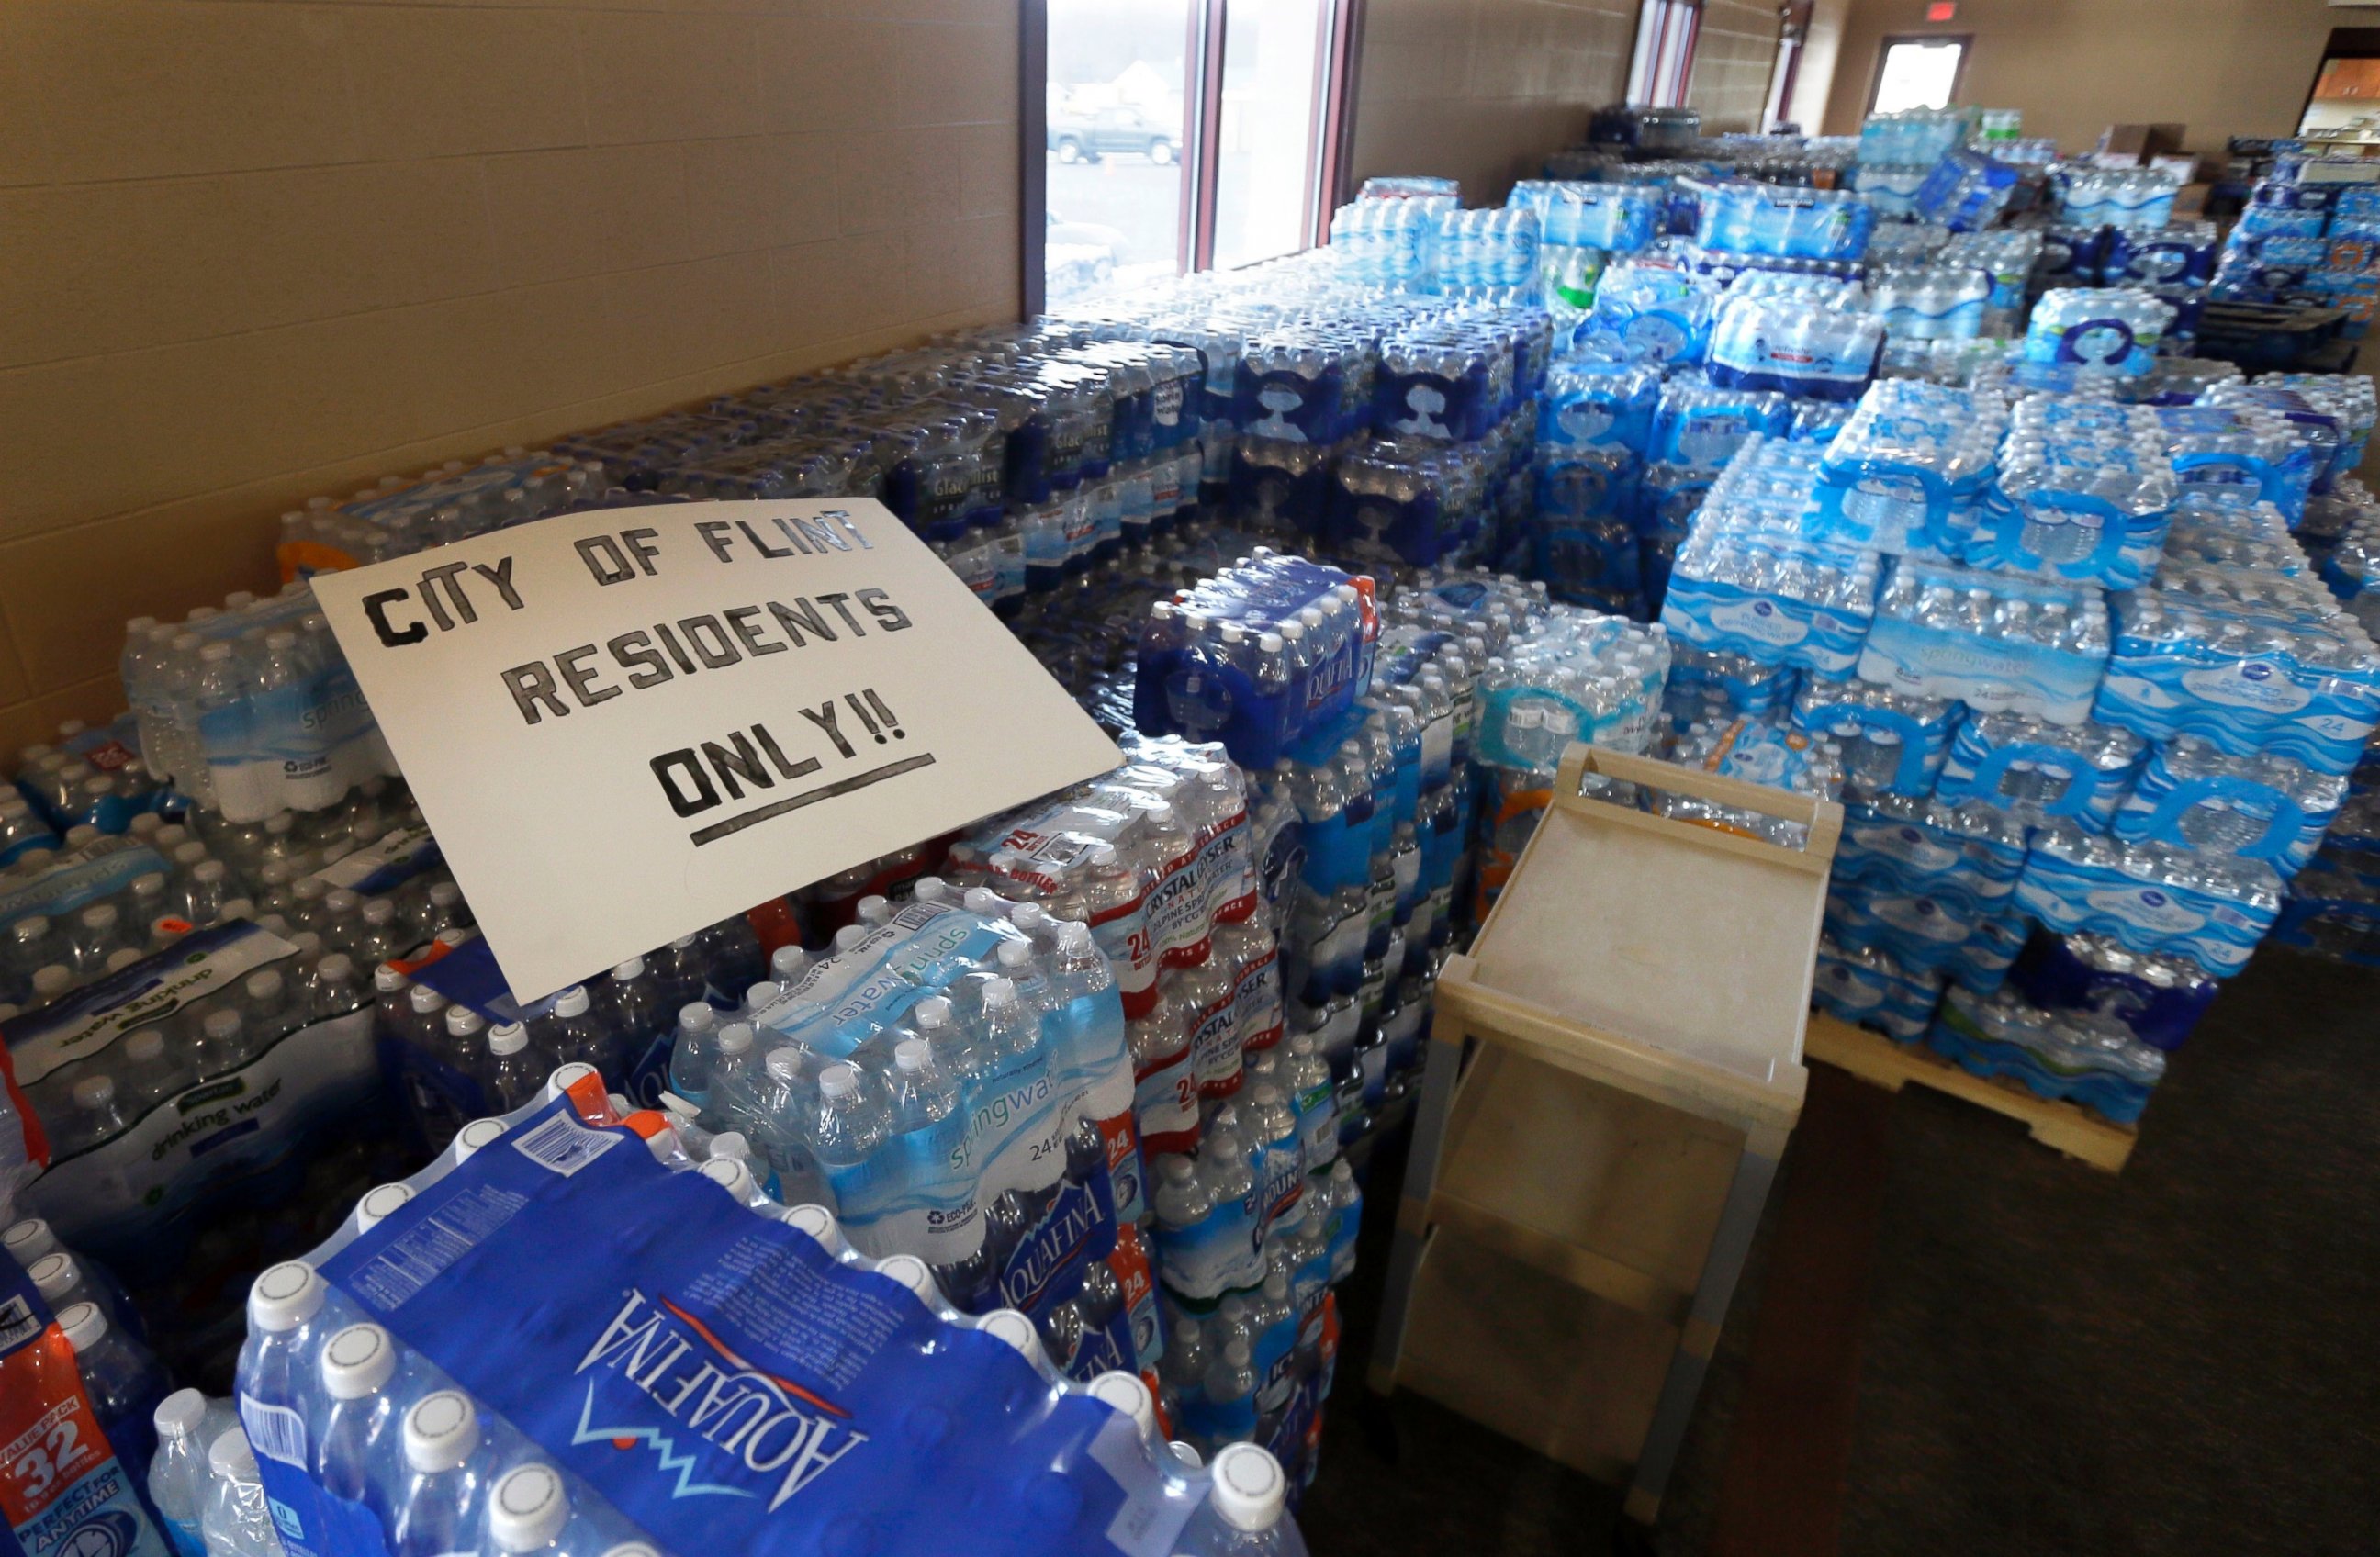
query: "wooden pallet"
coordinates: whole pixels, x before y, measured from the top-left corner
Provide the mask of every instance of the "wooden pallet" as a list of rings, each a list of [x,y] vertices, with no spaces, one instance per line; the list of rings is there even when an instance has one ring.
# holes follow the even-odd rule
[[[1867,1082],[1895,1092],[1912,1081],[2025,1123],[2034,1139],[2104,1172],[2120,1173],[2137,1141],[2137,1130],[2110,1123],[2074,1104],[2043,1098],[2012,1082],[1975,1075],[1917,1044],[1899,1044],[1881,1035],[1814,1010],[1809,1019],[1804,1044],[1804,1058],[1831,1064]]]

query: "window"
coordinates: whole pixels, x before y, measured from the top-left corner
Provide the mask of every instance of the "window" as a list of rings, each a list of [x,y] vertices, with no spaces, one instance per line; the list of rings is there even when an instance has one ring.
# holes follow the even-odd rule
[[[1945,109],[1952,103],[1970,39],[1962,37],[1888,38],[1884,40],[1869,108],[1871,114],[1893,113],[1920,108]]]
[[[1627,100],[1632,104],[1655,107],[1684,107],[1700,22],[1700,0],[1644,0],[1639,15]]]
[[[1037,308],[1113,286],[1212,266],[1235,266],[1292,252],[1318,240],[1334,200],[1356,0],[1047,0],[1026,7],[1026,102],[1040,103],[1039,126],[1026,126],[1027,144],[1039,139],[1038,198],[1027,173],[1026,272],[1040,282]]]

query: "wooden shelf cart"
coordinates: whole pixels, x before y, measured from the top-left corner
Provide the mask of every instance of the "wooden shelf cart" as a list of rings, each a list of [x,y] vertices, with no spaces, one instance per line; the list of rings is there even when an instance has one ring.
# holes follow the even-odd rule
[[[1802,1041],[1826,886],[1841,812],[1830,803],[1647,759],[1572,745],[1559,768],[1552,803],[1468,956],[1452,958],[1441,978],[1391,1258],[1380,1338],[1368,1382],[1378,1394],[1408,1387],[1590,1475],[1627,1485],[1630,1516],[1654,1518],[1803,1092]],[[1807,839],[1798,849],[1583,795],[1589,773],[1801,823]]]

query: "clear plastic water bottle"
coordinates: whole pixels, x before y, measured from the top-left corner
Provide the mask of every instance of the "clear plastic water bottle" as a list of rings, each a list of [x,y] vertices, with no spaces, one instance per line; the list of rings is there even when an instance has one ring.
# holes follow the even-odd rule
[[[490,1467],[481,1454],[481,1434],[474,1404],[460,1391],[441,1390],[422,1397],[406,1413],[400,1431],[404,1475],[393,1526],[393,1557],[437,1557],[474,1550]]]
[[[74,1303],[56,1316],[56,1322],[73,1349],[91,1406],[110,1441],[128,1451],[132,1468],[144,1467],[152,1456],[155,1409],[167,1392],[169,1382],[164,1368],[148,1349],[128,1334],[111,1325],[104,1312],[93,1302]]]
[[[246,1433],[235,1426],[216,1436],[207,1456],[210,1478],[201,1515],[202,1538],[207,1557],[285,1557],[284,1547],[275,1527],[251,1444]]]
[[[314,1454],[315,1484],[332,1498],[365,1508],[383,1526],[395,1516],[386,1493],[395,1483],[400,1409],[391,1387],[397,1375],[397,1346],[388,1332],[375,1323],[356,1323],[335,1332],[324,1344],[320,1356],[320,1382],[327,1404]],[[343,1532],[335,1523],[327,1539],[335,1551]]]
[[[164,1523],[178,1557],[203,1557],[206,1550],[202,1526],[202,1512],[208,1475],[205,1430],[211,1419],[206,1398],[196,1389],[183,1389],[167,1395],[156,1407],[152,1419],[158,1444],[148,1469],[147,1485],[151,1501]]]

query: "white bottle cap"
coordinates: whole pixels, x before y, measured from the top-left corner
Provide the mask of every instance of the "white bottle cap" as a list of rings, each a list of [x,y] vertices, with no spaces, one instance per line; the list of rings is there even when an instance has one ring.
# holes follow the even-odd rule
[[[553,1544],[567,1523],[571,1508],[559,1473],[550,1466],[533,1463],[515,1467],[498,1479],[490,1491],[487,1515],[490,1539],[500,1551],[517,1553],[534,1552]]]
[[[611,976],[615,980],[627,981],[641,977],[645,972],[644,960],[641,957],[628,960],[612,969]]]
[[[804,1052],[798,1047],[786,1046],[772,1050],[764,1059],[764,1068],[771,1079],[783,1082],[790,1082],[798,1079]]]
[[[406,1415],[402,1429],[403,1450],[407,1465],[419,1474],[434,1474],[452,1470],[465,1464],[478,1448],[480,1437],[473,1405],[466,1395],[455,1390],[440,1390],[422,1398]]]
[[[73,1349],[79,1355],[85,1353],[103,1339],[108,1332],[107,1320],[94,1303],[79,1302],[70,1306],[55,1317]]]
[[[1029,1361],[1039,1363],[1042,1359],[1043,1353],[1038,1334],[1031,1320],[1024,1313],[1014,1309],[1001,1309],[982,1317],[978,1322],[978,1328],[1007,1345]]]
[[[369,1231],[410,1201],[414,1195],[413,1188],[402,1182],[380,1185],[369,1190],[358,1200],[356,1214],[358,1232]]]
[[[925,1069],[930,1061],[930,1049],[926,1040],[910,1038],[902,1041],[893,1047],[893,1062],[896,1069],[905,1072],[916,1072]]]
[[[718,1012],[705,1001],[695,1001],[682,1006],[678,1014],[678,1026],[682,1032],[699,1032],[710,1031],[718,1026]]]
[[[715,1158],[703,1164],[699,1171],[702,1177],[724,1189],[740,1202],[748,1201],[754,1190],[754,1180],[750,1170],[744,1162],[734,1158]]]
[[[825,1207],[813,1203],[806,1203],[787,1208],[783,1218],[785,1223],[807,1234],[832,1253],[840,1237],[839,1225],[833,1213]]]
[[[73,985],[73,974],[69,969],[61,964],[51,964],[37,970],[31,980],[34,994],[42,1003],[46,1003],[65,994]]]
[[[822,1097],[829,1100],[840,1100],[856,1092],[858,1086],[857,1071],[848,1064],[837,1063],[825,1068],[820,1074],[819,1086]]]
[[[363,902],[361,913],[366,923],[378,927],[392,923],[396,913],[395,904],[386,898],[376,898]]]
[[[71,1257],[63,1251],[56,1251],[43,1256],[32,1263],[27,1272],[43,1298],[55,1310],[57,1298],[72,1288],[78,1278],[79,1273]]]
[[[233,1426],[218,1435],[209,1449],[208,1457],[211,1471],[216,1479],[228,1481],[252,1482],[256,1479],[257,1470],[252,1445],[242,1427]]]
[[[590,1007],[589,996],[582,985],[572,985],[561,992],[555,998],[552,1009],[555,1016],[566,1019],[574,1018],[586,1014]]]
[[[261,1003],[275,1001],[281,997],[285,984],[278,970],[266,969],[249,976],[243,987],[249,999]]]
[[[732,1159],[748,1164],[751,1159],[751,1149],[747,1137],[740,1130],[727,1130],[713,1136],[708,1149],[708,1157],[712,1160]]]
[[[600,1074],[594,1066],[582,1062],[571,1062],[556,1068],[549,1076],[543,1094],[547,1102],[563,1094],[583,1079],[592,1077],[600,1080]]]
[[[1091,1395],[1131,1418],[1144,1435],[1156,1431],[1156,1417],[1153,1399],[1145,1382],[1133,1373],[1118,1370],[1101,1374],[1092,1380],[1087,1387]]]
[[[384,1387],[395,1372],[395,1346],[388,1333],[377,1324],[366,1322],[350,1325],[335,1333],[324,1346],[321,1357],[322,1385],[333,1400],[345,1401],[363,1398]]]
[[[1089,949],[1093,944],[1092,932],[1087,924],[1077,921],[1062,921],[1057,923],[1057,938],[1061,948],[1073,953]]]
[[[883,1260],[877,1267],[877,1273],[889,1277],[905,1286],[922,1302],[930,1307],[936,1306],[940,1297],[938,1286],[924,1261],[911,1255],[895,1255]]]
[[[249,1323],[259,1330],[275,1334],[286,1332],[310,1320],[322,1306],[327,1287],[311,1266],[303,1261],[294,1261],[275,1264],[261,1273],[251,1285],[248,1306]]]
[[[22,1266],[42,1256],[56,1250],[59,1247],[54,1233],[44,1219],[28,1218],[13,1224],[0,1237],[0,1246]]]
[[[485,1024],[482,1017],[469,1007],[459,1005],[449,1005],[443,1019],[448,1035],[457,1038],[468,1039],[478,1033]]]
[[[207,1039],[219,1043],[226,1043],[237,1038],[243,1026],[239,1012],[228,1010],[219,1010],[210,1014],[202,1022],[202,1032]]]
[[[1002,911],[1002,903],[998,895],[987,887],[978,887],[967,890],[963,899],[963,906],[970,911],[990,915],[1000,914]]]
[[[71,1095],[76,1106],[86,1111],[94,1111],[105,1108],[114,1102],[115,1087],[112,1078],[104,1075],[93,1075],[79,1080],[71,1089]]]
[[[1029,964],[1032,955],[1032,948],[1028,943],[1012,940],[1002,942],[996,951],[996,960],[1002,969],[1024,968]]]
[[[798,978],[807,969],[808,957],[805,949],[797,945],[787,945],[778,948],[771,955],[770,964],[771,972],[781,984],[790,984]]]
[[[392,995],[407,990],[411,984],[408,976],[390,963],[383,963],[376,968],[373,980],[375,994],[383,996]]]
[[[986,1008],[1008,1006],[1016,1000],[1014,982],[1004,976],[993,977],[984,984],[980,1001]]]
[[[1213,1460],[1210,1501],[1224,1522],[1244,1532],[1256,1533],[1269,1529],[1280,1521],[1285,1506],[1286,1480],[1280,1466],[1270,1454],[1254,1443],[1239,1442],[1220,1448]]]
[[[492,1144],[502,1137],[507,1128],[503,1120],[495,1118],[482,1118],[471,1121],[463,1126],[455,1138],[457,1162],[467,1161],[472,1154]],[[517,1032],[517,1024],[506,1024],[513,1027]]]
[[[848,951],[869,934],[869,927],[856,923],[845,925],[837,930],[833,937],[833,946],[836,952]]]
[[[744,1005],[747,1009],[756,1011],[776,1000],[783,992],[779,984],[771,981],[761,981],[747,986],[744,996]]]
[[[352,979],[354,971],[353,960],[345,952],[334,952],[322,957],[316,966],[316,975],[324,984],[336,984],[347,983]]]
[[[607,1550],[601,1557],[662,1557],[656,1548],[640,1541],[627,1541],[616,1545]]]
[[[527,1032],[524,1025],[517,1022],[505,1022],[487,1029],[487,1043],[491,1053],[499,1056],[506,1056],[523,1051],[527,1044]]]
[[[914,1021],[920,1030],[935,1030],[949,1027],[952,1008],[950,1001],[945,996],[934,996],[919,1000],[914,1011]]]
[[[159,1403],[152,1415],[152,1424],[161,1437],[182,1437],[195,1432],[203,1422],[207,1401],[201,1392],[193,1388],[184,1388],[168,1394]]]

